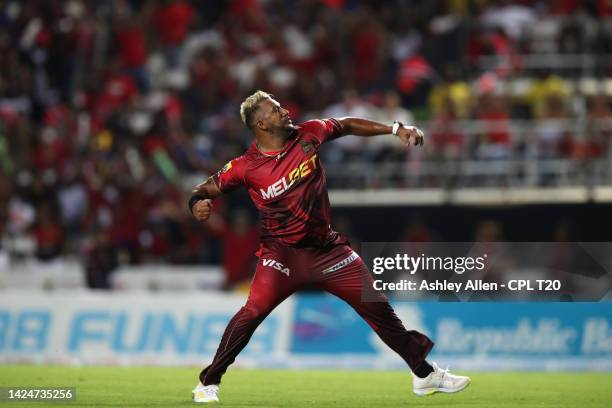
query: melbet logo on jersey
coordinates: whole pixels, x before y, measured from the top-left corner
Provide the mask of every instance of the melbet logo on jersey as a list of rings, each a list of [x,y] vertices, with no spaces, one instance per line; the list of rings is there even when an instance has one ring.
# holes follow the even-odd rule
[[[288,276],[289,276],[290,272],[290,269],[286,267],[281,263],[277,261],[276,260],[263,258],[262,261],[263,266],[268,266],[273,268]]]
[[[283,177],[272,184],[265,190],[260,188],[260,192],[263,199],[271,199],[279,196],[285,192],[298,180],[310,174],[316,170],[316,159],[317,155],[315,154],[308,159],[302,162],[288,173],[288,175]]]

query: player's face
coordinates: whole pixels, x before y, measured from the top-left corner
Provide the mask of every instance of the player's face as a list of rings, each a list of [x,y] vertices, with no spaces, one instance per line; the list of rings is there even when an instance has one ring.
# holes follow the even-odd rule
[[[261,117],[263,128],[269,131],[282,130],[289,130],[293,129],[293,125],[291,119],[287,110],[281,107],[281,105],[275,100],[270,98],[260,103],[260,108],[263,114]]]

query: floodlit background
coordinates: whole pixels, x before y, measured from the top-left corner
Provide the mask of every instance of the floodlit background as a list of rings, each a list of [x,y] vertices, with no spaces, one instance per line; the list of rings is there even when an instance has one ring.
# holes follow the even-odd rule
[[[395,119],[420,126],[427,134],[424,148],[404,148],[390,135],[369,140],[348,136],[325,146],[322,152],[334,214],[333,227],[348,236],[358,250],[361,242],[498,241],[612,241],[609,206],[612,199],[612,3],[603,0],[495,1],[206,0],[0,1],[0,362],[80,364],[205,364],[213,354],[227,321],[243,303],[256,260],[253,254],[258,245],[257,215],[244,192],[216,200],[214,218],[200,226],[186,210],[190,189],[247,148],[253,138],[239,120],[239,103],[257,88],[271,92],[290,112],[295,124],[311,118],[357,116],[389,123]],[[612,369],[612,311],[607,303],[505,303],[477,304],[396,302],[397,311],[407,326],[427,332],[438,342],[435,357],[468,369]],[[356,314],[341,302],[318,292],[290,298],[261,325],[237,364],[255,366],[398,368],[404,364],[381,344]]]

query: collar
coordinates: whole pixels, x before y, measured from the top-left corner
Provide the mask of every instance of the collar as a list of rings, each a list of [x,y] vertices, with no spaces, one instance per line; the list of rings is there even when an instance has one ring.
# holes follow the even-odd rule
[[[256,140],[253,141],[252,146],[257,153],[265,157],[272,158],[276,158],[277,161],[282,158],[286,153],[289,147],[294,144],[294,143],[297,138],[297,127],[295,127],[290,134],[286,141],[284,145],[281,150],[270,152],[263,152],[259,147]]]

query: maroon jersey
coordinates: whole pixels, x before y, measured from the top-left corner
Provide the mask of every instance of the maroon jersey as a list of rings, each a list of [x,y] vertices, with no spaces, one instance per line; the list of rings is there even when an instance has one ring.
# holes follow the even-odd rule
[[[262,241],[275,241],[292,246],[324,246],[334,240],[338,235],[330,228],[330,207],[324,170],[321,165],[318,154],[320,146],[325,142],[340,136],[341,125],[334,119],[308,121],[300,125],[296,126],[283,150],[273,155],[262,153],[253,142],[245,154],[228,162],[213,178],[221,191],[226,193],[240,186],[245,186],[253,202],[260,212]]]

